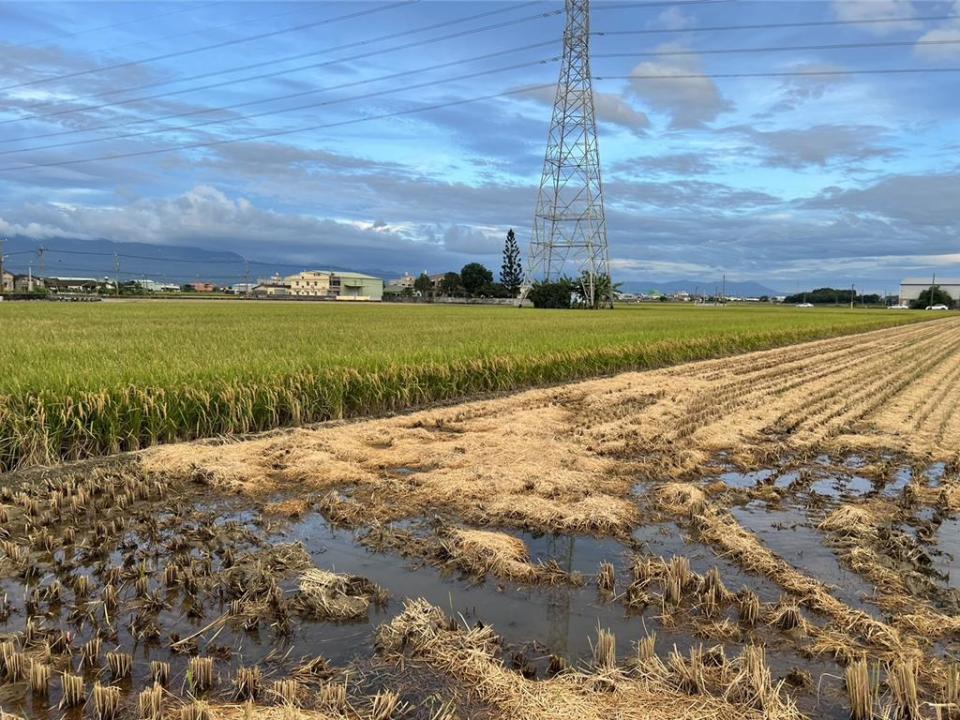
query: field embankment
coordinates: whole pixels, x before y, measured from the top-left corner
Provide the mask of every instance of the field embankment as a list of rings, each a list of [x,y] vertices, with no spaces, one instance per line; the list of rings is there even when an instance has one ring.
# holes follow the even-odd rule
[[[347,417],[379,414],[489,392],[507,391],[764,349],[929,319],[924,315],[845,310],[742,307],[645,307],[620,309],[612,313],[518,311],[512,308],[494,308],[156,303],[78,305],[0,305],[0,470],[108,454],[182,440],[254,432]]]

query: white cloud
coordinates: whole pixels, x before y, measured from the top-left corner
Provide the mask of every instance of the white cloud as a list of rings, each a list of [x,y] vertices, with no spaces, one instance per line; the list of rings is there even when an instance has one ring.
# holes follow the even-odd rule
[[[704,74],[699,58],[695,55],[680,55],[639,63],[631,73],[631,87],[633,94],[644,102],[652,109],[670,115],[672,128],[696,128],[716,119],[721,113],[735,109],[733,103],[722,96],[715,82]],[[660,50],[683,49],[673,45],[663,45]],[[676,75],[693,76],[677,79]]]
[[[678,7],[675,6],[663,11],[658,15],[653,24],[657,27],[674,30],[685,29],[695,26],[696,22],[694,17],[686,13]]]
[[[648,117],[642,112],[636,109],[631,105],[620,95],[594,91],[594,103],[597,120],[619,126],[638,134],[642,134],[650,125]],[[553,105],[555,97],[555,90],[551,87],[530,90],[517,94],[522,97],[527,97],[547,105]]]
[[[891,157],[897,154],[897,150],[883,143],[889,140],[887,130],[879,126],[857,125],[823,124],[805,128],[791,128],[766,131],[747,126],[729,128],[753,142],[766,153],[765,162],[769,166],[801,169],[808,166],[825,166],[836,161],[849,162]]]
[[[913,18],[917,16],[917,9],[912,0],[833,0],[832,6],[835,16],[840,20],[851,22],[867,21],[860,26],[863,30],[878,35],[886,35],[907,30],[915,30],[922,26],[919,22],[908,20],[901,22],[869,22],[876,20],[907,18]]]
[[[948,60],[960,57],[960,17],[945,22],[941,25],[930,30],[919,38],[919,42],[936,43],[943,43],[923,45],[918,43],[914,48],[918,56],[933,60]],[[960,15],[960,0],[956,0],[952,8],[952,14]]]

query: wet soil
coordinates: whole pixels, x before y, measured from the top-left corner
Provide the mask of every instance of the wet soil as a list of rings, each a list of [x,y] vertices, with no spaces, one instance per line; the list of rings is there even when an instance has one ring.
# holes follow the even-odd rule
[[[302,677],[304,663],[319,658],[311,678],[318,681],[341,669],[368,663],[376,656],[375,629],[401,612],[404,598],[422,598],[469,625],[492,625],[504,640],[503,660],[530,675],[545,677],[553,655],[575,665],[588,662],[598,626],[616,634],[621,659],[632,654],[631,645],[655,630],[657,653],[721,644],[731,656],[747,642],[764,644],[774,677],[811,680],[787,689],[809,717],[844,718],[849,714],[839,663],[807,653],[804,644],[773,627],[741,628],[736,637],[712,637],[698,608],[684,608],[666,615],[660,604],[628,609],[623,599],[637,558],[687,557],[693,572],[704,577],[715,568],[731,592],[746,588],[771,605],[785,594],[771,579],[751,573],[698,540],[695,526],[646,512],[644,485],[638,485],[635,500],[642,518],[628,536],[600,537],[584,534],[538,534],[507,527],[496,528],[524,541],[532,563],[554,563],[569,575],[582,574],[586,583],[524,584],[491,575],[479,577],[452,570],[425,553],[370,549],[367,526],[339,527],[316,509],[323,494],[279,494],[259,500],[219,494],[200,484],[166,486],[123,467],[89,471],[84,477],[1,486],[4,520],[0,537],[0,594],[10,615],[0,612],[0,640],[13,640],[21,652],[55,670],[46,692],[33,693],[25,679],[0,678],[0,708],[30,718],[83,718],[83,708],[57,708],[62,699],[58,672],[81,674],[88,690],[95,681],[120,685],[129,709],[139,691],[151,685],[151,660],[171,663],[170,692],[176,695],[200,694],[215,699],[231,699],[235,670],[258,664],[269,678]],[[816,526],[830,508],[871,495],[898,497],[914,475],[900,467],[885,484],[862,476],[860,459],[820,460],[801,466],[790,464],[743,473],[726,466],[718,478],[728,489],[716,501],[728,504],[734,518],[784,560],[828,585],[837,599],[878,619],[885,616],[870,600],[876,588],[844,564],[840,552]],[[299,573],[308,566],[368,579],[390,595],[357,620],[341,621],[304,616],[296,606]],[[953,588],[960,577],[960,520],[945,516],[928,542],[936,568]],[[461,524],[457,517],[412,517],[386,527],[429,546],[441,525]],[[192,688],[188,664],[196,656],[214,658],[215,686],[202,691]],[[104,659],[107,652],[130,654],[133,665],[129,677],[113,678]],[[293,499],[304,502],[305,510],[288,519],[263,513],[264,507]],[[594,577],[604,561],[613,564],[616,581],[613,592],[601,592]],[[103,642],[100,657],[84,661],[81,647],[97,637]],[[932,485],[943,481],[943,467],[921,470]],[[729,607],[712,620],[738,622],[737,612]],[[937,647],[938,655],[949,658],[957,648],[948,640]],[[377,680],[365,677],[364,688],[376,691]]]

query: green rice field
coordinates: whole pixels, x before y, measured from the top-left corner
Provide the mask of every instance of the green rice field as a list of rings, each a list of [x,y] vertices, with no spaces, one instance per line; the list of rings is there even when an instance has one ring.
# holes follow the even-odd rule
[[[507,307],[404,305],[344,305],[309,303],[151,301],[85,304],[0,303],[0,470],[118,452],[176,440],[258,431],[331,419],[394,411],[426,403],[553,383],[626,370],[651,368],[924,320],[923,313],[764,306],[699,307],[663,304],[619,307],[611,312],[523,310]]]

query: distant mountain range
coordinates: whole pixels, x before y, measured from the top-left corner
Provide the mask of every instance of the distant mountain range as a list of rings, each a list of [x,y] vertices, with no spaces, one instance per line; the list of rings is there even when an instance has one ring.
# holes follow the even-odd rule
[[[621,291],[638,294],[656,291],[665,294],[671,294],[684,291],[693,294],[711,295],[715,292],[719,292],[723,285],[721,281],[713,280],[692,280],[658,281],[651,280],[647,281],[626,281],[621,284]],[[750,297],[773,296],[785,295],[785,293],[755,282],[747,281],[737,282],[728,280],[725,285],[727,296]]]
[[[52,238],[40,240],[19,236],[6,238],[4,249],[6,270],[17,273],[26,273],[29,267],[35,275],[69,277],[112,278],[118,273],[121,281],[147,279],[178,284],[193,281],[204,281],[226,286],[278,274],[284,276],[311,269],[320,269],[359,272],[387,279],[400,275],[394,271],[373,268],[345,267],[330,265],[319,260],[304,264],[284,262],[245,261],[242,256],[234,252],[210,250],[195,247],[163,246],[132,242],[116,242],[104,239],[84,240],[69,238]],[[44,247],[42,267],[39,250]]]

